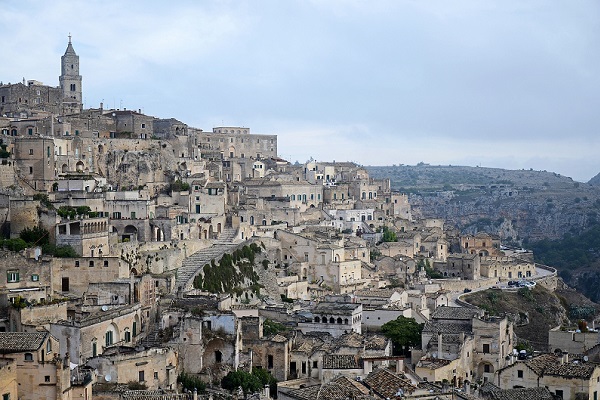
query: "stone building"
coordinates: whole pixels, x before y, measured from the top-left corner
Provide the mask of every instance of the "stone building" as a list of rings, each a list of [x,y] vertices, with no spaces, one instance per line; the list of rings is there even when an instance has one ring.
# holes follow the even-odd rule
[[[61,59],[61,73],[58,87],[47,86],[37,80],[30,80],[15,84],[0,85],[0,115],[21,116],[23,112],[27,115],[33,112],[44,112],[63,115],[77,113],[82,110],[82,78],[79,71],[79,57],[75,52],[69,35],[69,41],[65,52]]]
[[[92,398],[92,380],[90,376],[82,380],[71,374],[69,366],[69,358],[60,356],[59,342],[46,331],[32,333],[14,332],[0,332],[0,352],[2,361],[13,361],[16,366],[17,395],[13,398],[25,399],[56,400],[69,400],[75,398]],[[10,385],[1,389],[3,394],[11,392]]]
[[[168,347],[153,348],[144,350],[140,350],[133,347],[115,346],[105,351],[101,355],[90,360],[87,365],[98,371],[98,381],[126,384],[130,382],[137,382],[146,386],[148,390],[156,390],[160,389],[175,390],[177,385],[178,360],[176,351]]]
[[[440,381],[445,379],[451,382],[456,379],[455,384],[462,386],[465,381],[471,382],[475,380],[490,381],[495,378],[495,373],[509,363],[514,341],[512,324],[506,318],[488,317],[482,316],[480,310],[460,307],[439,307],[432,313],[430,321],[425,324],[422,333],[422,351],[424,355],[418,362],[416,372],[421,376],[433,381]]]
[[[480,279],[481,275],[481,261],[479,255],[475,254],[449,254],[445,263],[435,263],[434,267],[446,277],[461,277],[462,279],[475,280]]]
[[[104,217],[95,217],[93,218],[84,218],[76,220],[66,220],[56,225],[55,232],[56,244],[59,246],[71,246],[81,257],[100,257],[110,255],[109,241],[108,218]]]
[[[460,236],[460,246],[464,253],[473,254],[477,254],[482,257],[489,256],[496,256],[501,255],[500,248],[500,238],[483,232],[480,232],[474,235]]]
[[[14,145],[14,154],[15,170],[18,177],[29,186],[35,190],[44,191],[50,191],[57,178],[57,172],[54,153],[55,144],[52,138],[35,137],[21,137],[15,138]]]
[[[65,321],[60,321],[50,324],[50,333],[60,341],[60,354],[63,358],[67,352],[74,363],[84,363],[91,358],[99,356],[113,347],[118,345],[135,346],[145,335],[147,329],[145,325],[146,317],[142,313],[142,308],[140,304],[134,304],[112,309],[108,308],[103,308],[84,316]]]
[[[236,127],[216,127],[210,132],[197,132],[198,143],[205,144],[211,150],[220,152],[223,157],[232,159],[235,158],[250,158],[259,159],[277,157],[277,135],[250,134],[250,128]]]
[[[362,315],[362,305],[354,303],[337,303],[320,301],[311,310],[312,316],[310,320],[308,319],[298,323],[298,328],[304,333],[316,331],[317,332],[326,332],[330,334],[334,337],[338,337],[346,333],[352,332],[361,333]]]
[[[521,279],[530,278],[536,275],[535,263],[520,258],[516,258],[508,256],[484,256],[480,258],[480,272],[482,277],[505,279]]]
[[[497,385],[504,390],[517,387],[528,388],[545,387],[559,398],[570,400],[574,400],[582,398],[591,399],[598,398],[600,391],[600,366],[594,363],[582,362],[580,360],[570,361],[568,353],[564,353],[561,357],[553,354],[542,354],[531,359],[516,362],[497,371]]]

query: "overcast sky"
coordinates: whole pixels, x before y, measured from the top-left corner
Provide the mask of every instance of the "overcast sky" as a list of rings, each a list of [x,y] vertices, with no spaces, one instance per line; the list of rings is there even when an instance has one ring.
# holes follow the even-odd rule
[[[599,138],[600,114],[600,4],[597,0],[557,1],[432,1],[253,0],[249,1],[150,1],[0,0],[0,24],[3,34],[0,80],[6,83],[32,78],[57,87],[61,57],[71,32],[74,49],[80,57],[85,107],[124,107],[162,118],[176,118],[194,127],[210,130],[215,126],[246,126],[254,133],[278,134],[280,156],[292,161],[321,160],[354,161],[364,165],[380,165],[425,163],[548,170],[585,182],[600,172]]]

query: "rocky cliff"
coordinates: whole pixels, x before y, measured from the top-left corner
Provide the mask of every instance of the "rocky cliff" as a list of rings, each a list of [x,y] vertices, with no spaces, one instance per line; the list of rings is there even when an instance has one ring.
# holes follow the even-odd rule
[[[555,239],[560,238],[567,232],[575,233],[583,231],[595,223],[600,206],[600,186],[576,182],[570,178],[546,171],[520,170],[508,170],[492,168],[452,166],[433,166],[422,164],[415,166],[367,167],[371,176],[378,178],[390,177],[393,190],[408,193],[414,216],[428,218],[443,218],[466,234],[481,231],[497,234],[506,242],[517,242],[525,238],[533,241],[545,238]]]

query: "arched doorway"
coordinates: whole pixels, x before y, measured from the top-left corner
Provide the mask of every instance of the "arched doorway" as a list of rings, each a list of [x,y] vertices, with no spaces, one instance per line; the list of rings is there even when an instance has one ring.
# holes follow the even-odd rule
[[[124,232],[122,236],[122,241],[126,242],[133,241],[137,241],[137,235],[138,231],[136,227],[132,225],[127,225],[124,230]]]

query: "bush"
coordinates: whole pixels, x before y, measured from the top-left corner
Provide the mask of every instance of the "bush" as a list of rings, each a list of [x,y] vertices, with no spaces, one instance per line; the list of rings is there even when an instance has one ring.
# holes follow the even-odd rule
[[[45,229],[37,226],[32,228],[26,228],[21,231],[19,237],[29,244],[41,245],[49,243],[49,232]]]
[[[286,330],[286,327],[282,324],[275,321],[273,321],[269,319],[265,319],[263,325],[263,333],[266,337],[267,336],[273,335]]]
[[[269,385],[272,393],[276,393],[276,380],[267,370],[259,368],[253,368],[252,374],[239,370],[230,372],[221,380],[221,386],[225,389],[235,391],[239,386],[243,389],[245,393],[252,393],[259,392],[265,385]]]
[[[17,251],[15,252],[21,251],[27,247],[27,243],[22,239],[21,238],[17,238],[15,239],[8,239],[0,241],[2,247],[3,247],[11,251]]]
[[[206,388],[206,384],[198,377],[188,374],[183,371],[178,375],[177,382],[181,383],[184,389],[192,391],[196,388],[198,392],[204,392]]]
[[[147,388],[148,387],[144,384],[140,382],[134,381],[129,381],[127,384],[127,388],[130,390],[146,390]]]

